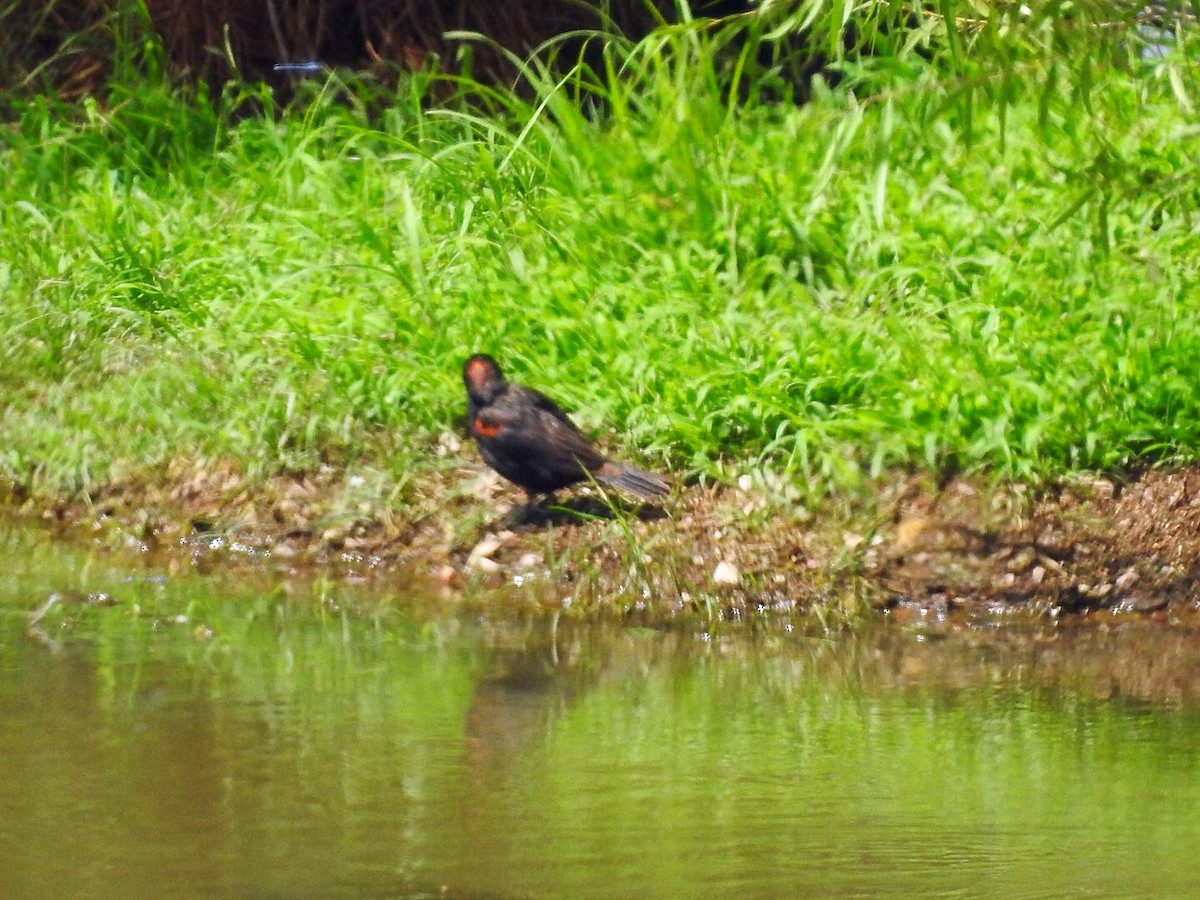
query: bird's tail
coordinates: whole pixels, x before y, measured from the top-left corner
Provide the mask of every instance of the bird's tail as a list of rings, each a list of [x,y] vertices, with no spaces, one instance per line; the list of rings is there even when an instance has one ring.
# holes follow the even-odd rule
[[[644,499],[649,499],[667,494],[669,490],[669,484],[665,479],[655,474],[628,465],[610,462],[606,462],[602,467],[594,472],[596,480],[617,487]]]

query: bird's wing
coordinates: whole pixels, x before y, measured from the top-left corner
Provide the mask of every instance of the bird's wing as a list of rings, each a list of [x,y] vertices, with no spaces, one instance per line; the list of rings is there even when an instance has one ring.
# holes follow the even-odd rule
[[[545,441],[552,444],[591,469],[597,468],[605,462],[604,458],[592,445],[590,441],[580,430],[561,407],[542,393],[531,389],[524,389],[530,397],[538,411],[536,429],[541,432]]]
[[[582,435],[578,428],[561,407],[548,397],[540,392],[529,388],[521,388],[521,393],[530,401],[530,405],[558,420],[571,430]]]
[[[575,461],[592,470],[604,464],[604,458],[591,444],[560,407],[540,392],[525,388],[509,402],[500,402],[478,410],[472,415],[471,428],[478,435],[503,441],[513,450],[523,450],[531,455],[544,456],[548,453],[559,456],[564,462]],[[516,386],[510,386],[510,394]]]

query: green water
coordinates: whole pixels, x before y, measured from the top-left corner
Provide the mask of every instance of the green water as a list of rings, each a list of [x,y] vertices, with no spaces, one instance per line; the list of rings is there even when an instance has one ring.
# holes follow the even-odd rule
[[[1019,633],[970,630],[936,641],[886,628],[871,636],[833,641],[792,636],[781,628],[712,637],[462,616],[448,603],[312,583],[280,584],[270,578],[177,576],[46,543],[10,530],[0,533],[0,898],[140,897],[319,898],[394,897],[1191,896],[1200,891],[1200,715],[1200,639],[1160,626]],[[33,627],[28,615],[59,595]]]

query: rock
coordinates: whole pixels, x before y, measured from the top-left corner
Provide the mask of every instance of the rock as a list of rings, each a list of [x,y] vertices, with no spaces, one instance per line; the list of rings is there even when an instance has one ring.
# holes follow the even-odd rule
[[[482,473],[470,483],[468,490],[471,496],[479,500],[487,501],[503,489],[502,482],[499,475],[489,470]]]
[[[484,557],[481,557],[473,561],[469,560],[469,562],[474,568],[487,573],[495,573],[501,569],[500,564],[490,558]]]
[[[467,562],[468,566],[487,572],[494,572],[500,570],[500,565],[490,558],[504,543],[504,535],[509,533],[505,533],[489,535],[479,542],[470,552]]]
[[[536,553],[528,552],[521,556],[517,563],[517,568],[523,571],[528,571],[540,567],[543,562],[542,556]]]
[[[1037,560],[1037,555],[1033,548],[1026,546],[1017,551],[1008,561],[1006,565],[1007,571],[1011,573],[1020,573],[1029,570]]]
[[[1039,559],[1043,567],[1058,574],[1065,574],[1066,570],[1058,561],[1051,556],[1040,554]]]
[[[1114,605],[1113,612],[1143,613],[1152,612],[1166,608],[1168,604],[1168,597],[1158,594],[1147,594],[1138,596],[1124,598]]]
[[[929,526],[929,521],[926,517],[915,515],[903,519],[896,527],[893,542],[893,551],[899,553],[905,553],[915,546]]]
[[[1114,580],[1113,584],[1117,590],[1124,591],[1137,582],[1140,578],[1139,573],[1131,567],[1126,569]]]
[[[735,585],[739,583],[741,577],[738,568],[732,563],[726,560],[722,560],[716,567],[711,578],[715,584],[722,585]]]
[[[1108,500],[1113,499],[1116,493],[1115,483],[1109,479],[1085,474],[1077,477],[1077,483],[1082,487],[1093,497]]]
[[[471,551],[469,557],[472,559],[488,557],[493,554],[502,546],[503,542],[498,535],[489,535],[478,543]]]

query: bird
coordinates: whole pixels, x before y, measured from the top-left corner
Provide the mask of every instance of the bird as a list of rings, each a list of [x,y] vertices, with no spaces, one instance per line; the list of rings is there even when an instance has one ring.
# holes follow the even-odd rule
[[[486,354],[476,354],[467,359],[463,368],[463,379],[468,395],[468,425],[484,461],[503,477],[525,490],[532,508],[539,496],[549,496],[559,489],[587,480],[617,487],[646,501],[664,495],[670,490],[667,481],[658,475],[607,458],[595,448],[557,404],[541,392],[506,380],[496,360]]]

